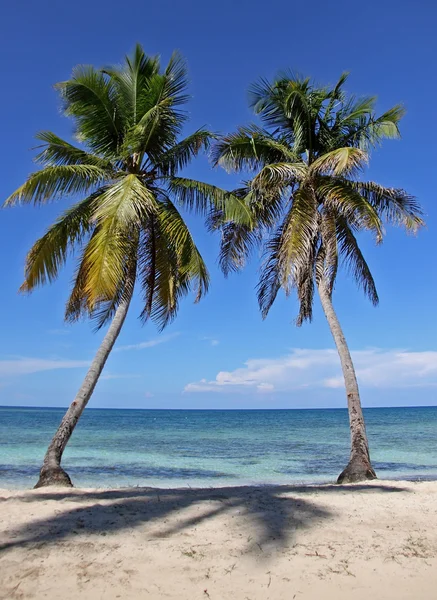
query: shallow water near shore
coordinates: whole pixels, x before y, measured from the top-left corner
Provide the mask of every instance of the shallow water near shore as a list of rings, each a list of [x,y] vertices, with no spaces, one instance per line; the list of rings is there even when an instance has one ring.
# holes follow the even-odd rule
[[[163,487],[191,486],[196,487],[254,484],[272,484],[329,482],[335,479],[347,462],[349,447],[348,415],[345,409],[292,410],[115,410],[90,408],[85,411],[64,454],[63,464],[75,484],[80,487],[156,486]],[[437,407],[364,409],[373,463],[380,479],[437,479]],[[0,488],[30,488],[36,481],[45,450],[65,411],[61,408],[18,408],[0,407]]]

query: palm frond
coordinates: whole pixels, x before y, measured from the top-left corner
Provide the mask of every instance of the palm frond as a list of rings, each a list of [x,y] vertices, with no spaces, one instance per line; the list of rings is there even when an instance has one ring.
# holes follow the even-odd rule
[[[241,224],[252,226],[253,215],[250,209],[247,205],[244,200],[231,193],[212,185],[190,179],[178,177],[174,177],[170,180],[169,187],[170,191],[181,205],[202,215],[207,216],[211,210],[217,209],[223,212],[225,220],[235,221]]]
[[[282,189],[293,185],[303,181],[308,173],[308,166],[303,162],[289,163],[283,163],[269,164],[263,167],[257,175],[252,180],[252,189],[265,193],[274,189]]]
[[[361,170],[368,161],[368,155],[364,151],[354,147],[342,147],[325,153],[321,155],[311,164],[310,169],[311,173],[322,175],[349,176],[357,174]]]
[[[116,101],[117,107],[121,114],[123,125],[125,131],[136,125],[148,109],[148,96],[147,92],[150,79],[154,76],[159,75],[160,65],[159,57],[155,56],[150,57],[146,55],[141,45],[137,43],[131,56],[126,56],[124,63],[121,67],[109,67],[102,69],[102,73],[109,76],[110,80],[115,83],[116,93]]]
[[[311,322],[313,317],[313,306],[315,289],[314,280],[314,259],[316,242],[314,240],[314,248],[311,249],[311,253],[306,268],[300,269],[296,276],[296,280],[295,285],[299,302],[299,311],[295,321],[296,327],[301,327],[305,321]]]
[[[122,228],[117,227],[118,223],[110,222],[104,222],[102,226],[96,228],[94,234],[86,246],[83,257],[83,269],[85,276],[82,292],[87,301],[88,310],[91,314],[101,302],[110,300],[115,297],[122,284],[125,274],[126,263],[134,250],[132,249],[134,232],[129,232]]]
[[[344,84],[349,76],[349,72],[343,72],[340,77],[333,89],[328,92],[326,97],[327,103],[323,116],[321,114],[319,117],[319,122],[329,124],[333,113],[335,114],[335,107],[341,104],[345,99],[345,93],[342,89]]]
[[[321,261],[322,270],[316,272],[316,278],[317,284],[322,278],[324,283],[327,287],[328,293],[332,294],[333,288],[337,274],[339,259],[339,254],[337,238],[336,215],[324,206],[320,219],[320,232],[321,242],[320,253],[323,253],[323,261]]]
[[[83,258],[83,262],[86,268],[86,280],[83,291],[88,299],[88,304],[92,312],[97,303],[111,299],[116,295],[125,276],[126,263],[131,261],[132,253],[136,253],[140,228],[147,224],[153,217],[157,210],[157,204],[155,196],[138,179],[135,175],[131,174],[125,177],[109,188],[101,197],[93,216],[96,226],[96,231],[87,246]]]
[[[65,196],[70,195],[87,193],[94,188],[106,181],[108,177],[108,172],[98,166],[87,164],[68,164],[70,165],[50,166],[45,168],[30,175],[25,183],[6,199],[4,207],[20,204],[34,203],[35,205],[57,200]]]
[[[237,271],[242,269],[245,265],[247,260],[254,249],[260,246],[262,239],[262,232],[259,228],[255,229],[232,222],[227,222],[221,228],[221,239],[219,255],[219,265],[225,276],[228,276],[231,271]]]
[[[268,230],[275,225],[282,212],[282,194],[255,194],[251,188],[251,182],[247,182],[245,186],[232,191],[232,194],[245,202],[252,214],[252,225],[243,224],[227,219],[223,211],[216,209],[212,210],[208,216],[206,223],[210,231],[220,231],[221,237],[219,256],[219,265],[226,277],[230,272],[242,269],[253,251],[261,246],[264,236],[268,234]]]
[[[324,203],[328,209],[333,211],[345,218],[354,222],[358,227],[374,232],[377,243],[381,243],[383,236],[383,225],[380,216],[373,206],[353,188],[349,181],[340,178],[320,177],[318,182],[317,193],[319,197],[324,199]]]
[[[121,152],[128,160],[133,155],[143,155],[146,153],[153,158],[165,149],[170,147],[176,143],[176,139],[182,128],[182,124],[177,119],[174,115],[171,109],[171,99],[167,98],[156,101],[143,115],[138,123],[125,134]],[[162,76],[157,76],[159,86],[163,86]]]
[[[294,194],[292,205],[282,233],[282,244],[280,250],[280,258],[284,265],[284,272],[289,273],[293,278],[297,278],[292,274],[304,268],[311,255],[314,246],[314,242],[318,235],[319,227],[319,216],[317,203],[311,188],[301,186]]]
[[[160,330],[164,329],[174,318],[177,313],[180,297],[188,292],[187,280],[180,277],[178,270],[178,257],[173,246],[168,241],[160,228],[158,220],[154,219],[153,224],[146,235],[142,236],[139,251],[139,261],[141,282],[145,301],[145,305],[140,317],[144,323],[150,318],[156,323]]]
[[[178,51],[174,51],[171,56],[165,71],[166,85],[164,93],[173,99],[173,105],[176,106],[185,104],[189,99],[189,95],[186,93],[188,85],[188,71],[186,62],[183,56]]]
[[[362,288],[365,294],[370,300],[372,304],[377,305],[379,301],[375,283],[369,267],[366,262],[353,232],[346,219],[339,217],[336,221],[338,246],[339,246],[339,252],[343,262],[348,269],[358,286]]]
[[[79,140],[85,142],[92,151],[106,158],[112,158],[116,156],[122,140],[123,132],[123,125],[116,101],[116,88],[113,81],[101,72],[90,66],[79,66],[74,69],[70,80],[59,83],[55,86],[59,91],[63,100],[65,114],[74,118],[76,125],[76,134]]]
[[[86,250],[86,245],[78,259],[71,292],[67,302],[64,317],[65,321],[71,323],[77,322],[80,318],[91,316],[93,306],[88,301],[88,297],[85,289],[87,277],[87,266],[84,261],[84,257]],[[92,237],[96,234],[96,230],[94,230]],[[96,304],[94,300],[94,307]]]
[[[351,186],[364,198],[368,201],[378,213],[389,223],[405,227],[408,232],[416,233],[420,227],[425,225],[423,218],[424,214],[422,209],[416,198],[401,189],[392,188],[388,188],[371,181],[367,182],[360,182],[351,182]]]
[[[96,304],[89,315],[95,324],[94,330],[97,331],[112,321],[117,309],[122,301],[130,301],[133,295],[135,285],[137,266],[137,259],[136,254],[133,254],[130,260],[127,260],[125,266],[125,274],[113,297],[102,301]]]
[[[384,139],[396,139],[400,138],[400,133],[398,124],[405,114],[405,108],[401,105],[396,105],[377,118],[372,120],[369,124],[369,134],[371,134],[370,138],[373,145],[380,143]]]
[[[253,125],[248,127],[240,127],[236,133],[230,134],[219,139],[214,146],[212,153],[212,159],[214,166],[220,165],[229,172],[233,171],[252,170],[262,168],[265,164],[289,161],[293,162],[297,162],[299,158],[288,144],[286,140],[277,139],[266,131]]]
[[[173,177],[180,170],[189,164],[194,157],[196,157],[201,150],[208,150],[213,134],[206,130],[200,129],[184,139],[167,150],[163,154],[156,156],[156,166],[158,174],[165,177],[169,176]]]
[[[143,89],[141,115],[134,127],[127,132],[124,142],[124,148],[127,153],[147,153],[154,163],[162,152],[176,144],[177,137],[182,131],[182,127],[188,116],[177,108],[186,103],[189,97],[186,92],[188,82],[186,65],[184,60],[176,51],[172,56],[163,74],[155,73],[148,80]]]
[[[99,190],[98,192],[76,204],[65,212],[34,245],[26,257],[25,280],[19,291],[30,292],[37,286],[52,282],[58,277],[60,269],[64,266],[69,255],[90,233],[94,227],[91,219],[94,205],[104,190]]]
[[[183,279],[188,278],[190,284],[194,283],[196,290],[195,302],[200,301],[201,297],[207,293],[209,285],[209,275],[205,264],[183,219],[178,211],[171,201],[167,199],[166,203],[161,201],[157,217],[162,232],[173,247],[178,260],[178,270]]]
[[[290,124],[290,109],[298,95],[302,94],[301,99],[309,89],[309,80],[293,73],[283,73],[272,83],[265,79],[261,79],[250,87],[249,94],[249,102],[255,113],[259,115],[263,123],[270,127],[288,128]]]
[[[360,126],[362,120],[370,117],[374,112],[376,97],[372,96],[357,98],[353,95],[348,96],[350,97],[344,99],[336,113],[336,118],[334,128],[340,131],[346,131],[350,128]]]
[[[283,223],[266,243],[260,270],[260,276],[257,288],[257,297],[263,320],[266,318],[274,302],[281,286],[288,295],[292,287],[288,279],[284,276],[281,266],[281,254],[284,225]]]
[[[258,288],[258,298],[263,318],[266,317],[276,297],[278,291],[281,286],[288,295],[295,286],[302,286],[308,275],[308,268],[311,268],[315,246],[318,236],[318,215],[317,206],[311,190],[301,186],[294,194],[292,207],[287,213],[282,224],[266,245],[265,262],[261,269],[261,276]],[[311,319],[312,305],[301,305],[302,319]],[[307,294],[302,294],[302,299],[307,298]]]
[[[107,188],[101,196],[97,207],[93,215],[94,220],[102,225],[106,222],[117,222],[117,226],[128,229],[133,226],[138,227],[142,226],[157,210],[158,206],[156,198],[152,190],[146,187],[135,174],[128,174],[121,178],[112,185]]]
[[[36,162],[46,166],[79,165],[77,164],[88,165],[93,165],[108,171],[109,176],[113,173],[113,168],[110,162],[94,154],[89,153],[72,145],[50,131],[41,131],[34,137],[45,143],[37,148],[44,148],[35,158]]]
[[[379,117],[370,112],[365,116],[360,117],[355,123],[351,123],[343,130],[343,145],[351,145],[366,150],[381,144],[384,139],[396,139],[400,137],[399,124],[400,119],[404,116],[405,110],[401,105],[397,105]]]

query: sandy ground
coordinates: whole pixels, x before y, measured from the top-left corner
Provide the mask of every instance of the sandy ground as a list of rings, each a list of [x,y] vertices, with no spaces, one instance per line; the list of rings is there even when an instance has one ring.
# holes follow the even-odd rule
[[[89,599],[154,599],[169,598],[181,600],[295,600],[313,599],[342,600],[437,599],[437,482],[413,483],[380,481],[356,486],[250,487],[162,490],[147,488],[112,490],[39,490],[26,492],[0,491],[0,598]]]

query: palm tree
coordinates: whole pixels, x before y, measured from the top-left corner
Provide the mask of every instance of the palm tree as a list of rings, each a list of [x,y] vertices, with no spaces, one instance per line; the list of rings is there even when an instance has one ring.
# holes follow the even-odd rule
[[[64,114],[74,119],[76,138],[84,147],[75,147],[47,130],[36,136],[43,143],[36,159],[43,167],[32,175],[5,201],[7,206],[22,203],[44,204],[67,196],[81,196],[81,200],[66,210],[34,245],[27,256],[24,282],[20,291],[30,292],[40,285],[54,281],[72,253],[79,255],[73,287],[66,308],[66,320],[72,322],[84,316],[94,319],[98,329],[110,323],[108,330],[77,394],[67,411],[47,450],[36,487],[51,485],[72,485],[68,474],[60,467],[63,452],[78,421],[90,398],[107,359],[125,321],[136,283],[142,291],[143,307],[140,317],[143,322],[150,318],[162,329],[175,317],[180,299],[194,286],[197,302],[207,290],[209,279],[207,269],[182,217],[171,198],[176,199],[187,207],[207,214],[210,205],[223,208],[224,201],[236,218],[242,218],[238,200],[219,189],[193,180],[176,177],[177,171],[185,166],[200,150],[208,147],[211,134],[203,128],[178,142],[186,117],[180,107],[188,100],[186,68],[183,59],[174,53],[165,69],[161,71],[159,57],[148,57],[138,44],[131,57],[126,57],[123,66],[99,70],[89,66],[80,66],[74,69],[71,79],[56,85],[63,101]]]
[[[415,232],[422,224],[420,207],[414,198],[402,190],[385,187],[372,181],[363,182],[359,176],[368,161],[368,151],[386,138],[399,138],[398,124],[404,110],[398,105],[378,117],[374,115],[375,98],[358,99],[348,95],[342,90],[348,74],[344,74],[333,88],[319,88],[308,80],[287,72],[272,83],[262,80],[251,88],[251,106],[260,117],[264,128],[253,125],[239,128],[236,132],[221,139],[215,146],[213,161],[227,169],[254,173],[241,189],[234,192],[250,209],[257,225],[253,226],[237,222],[223,223],[221,211],[217,210],[210,220],[211,227],[222,229],[220,260],[224,272],[242,267],[253,248],[262,242],[265,251],[258,288],[258,298],[263,317],[267,316],[280,288],[288,294],[295,288],[299,302],[298,326],[312,318],[314,292],[316,287],[339,354],[344,377],[349,413],[351,440],[350,460],[337,482],[352,482],[376,478],[370,459],[368,442],[355,371],[349,350],[332,302],[332,296],[340,260],[348,268],[354,279],[375,306],[379,301],[372,274],[359,247],[356,233],[370,230],[378,243],[382,241],[384,221],[404,226],[409,231]]]

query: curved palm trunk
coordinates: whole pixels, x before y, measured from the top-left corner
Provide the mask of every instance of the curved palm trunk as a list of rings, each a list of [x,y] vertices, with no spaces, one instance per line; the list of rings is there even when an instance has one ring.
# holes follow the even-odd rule
[[[337,483],[347,483],[361,481],[369,479],[375,479],[376,475],[371,464],[365,425],[359,394],[359,390],[354,367],[347,343],[336,314],[334,310],[330,294],[322,281],[318,286],[321,303],[339,354],[346,388],[351,436],[351,451],[349,463],[338,478]]]
[[[78,421],[92,394],[109,355],[120,332],[126,317],[132,295],[133,289],[129,297],[120,303],[109,328],[96,354],[81,386],[74,400],[71,404],[63,418],[60,425],[51,442],[45,455],[39,478],[35,488],[54,485],[72,487],[72,483],[70,478],[60,465],[63,453]]]

